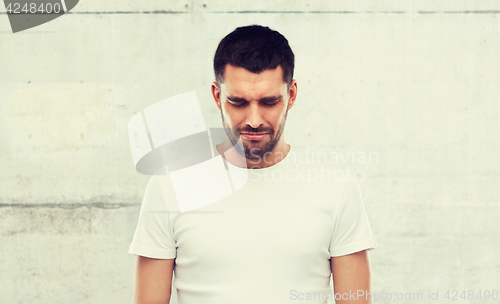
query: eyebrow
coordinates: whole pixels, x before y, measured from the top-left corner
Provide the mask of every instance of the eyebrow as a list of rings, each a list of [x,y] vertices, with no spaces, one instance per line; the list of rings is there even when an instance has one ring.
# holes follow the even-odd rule
[[[278,95],[280,96],[272,96],[266,97],[259,99],[259,102],[271,102],[279,100],[283,98],[283,95]],[[231,101],[234,102],[248,102],[246,99],[237,97],[234,97],[226,95],[226,98]]]

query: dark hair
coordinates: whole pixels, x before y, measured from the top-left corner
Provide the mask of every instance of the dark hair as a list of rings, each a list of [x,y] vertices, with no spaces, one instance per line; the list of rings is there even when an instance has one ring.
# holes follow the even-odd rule
[[[266,27],[258,25],[251,25],[249,26],[239,27],[222,39],[215,53],[214,60],[214,70],[216,82],[220,85],[223,81],[223,76],[226,65],[230,64],[235,66],[244,68],[250,72],[257,73],[270,69],[274,69],[281,65],[283,72],[283,81],[286,82],[289,90],[293,78],[294,64],[294,55],[290,47],[286,38],[278,32]]]

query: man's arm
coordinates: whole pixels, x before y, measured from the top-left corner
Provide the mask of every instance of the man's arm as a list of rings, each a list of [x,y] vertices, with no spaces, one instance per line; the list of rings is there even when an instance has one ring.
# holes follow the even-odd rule
[[[175,259],[155,259],[142,256],[138,256],[136,270],[135,287],[133,299],[133,304],[169,304],[171,294],[172,278]]]
[[[331,266],[334,289],[337,304],[371,304],[371,280],[370,267],[367,250],[362,251],[343,256],[335,257],[331,257]],[[368,292],[370,295],[366,296]]]

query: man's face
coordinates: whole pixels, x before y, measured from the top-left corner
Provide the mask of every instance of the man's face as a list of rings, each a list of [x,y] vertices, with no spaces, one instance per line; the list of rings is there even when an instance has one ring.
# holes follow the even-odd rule
[[[282,69],[279,65],[276,69],[264,71],[258,74],[253,73],[243,68],[227,64],[225,69],[224,76],[224,82],[220,84],[220,88],[216,89],[216,82],[212,88],[218,107],[221,111],[223,125],[230,140],[235,147],[241,135],[244,151],[239,152],[249,159],[261,159],[268,153],[272,152],[279,143],[283,132],[288,109],[292,107],[295,99],[296,85],[293,81],[290,91],[287,90],[287,85],[283,80]]]

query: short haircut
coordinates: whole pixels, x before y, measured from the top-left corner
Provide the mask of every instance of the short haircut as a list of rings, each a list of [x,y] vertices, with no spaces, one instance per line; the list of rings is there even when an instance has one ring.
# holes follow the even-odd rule
[[[223,83],[224,71],[227,64],[244,68],[249,71],[255,73],[259,73],[263,71],[276,68],[280,65],[283,71],[283,81],[287,83],[288,90],[290,88],[293,77],[294,65],[294,54],[291,49],[286,38],[278,32],[267,27],[256,25],[248,25],[250,26],[239,27],[222,39],[219,44],[214,57],[214,70],[216,82],[219,84]]]

